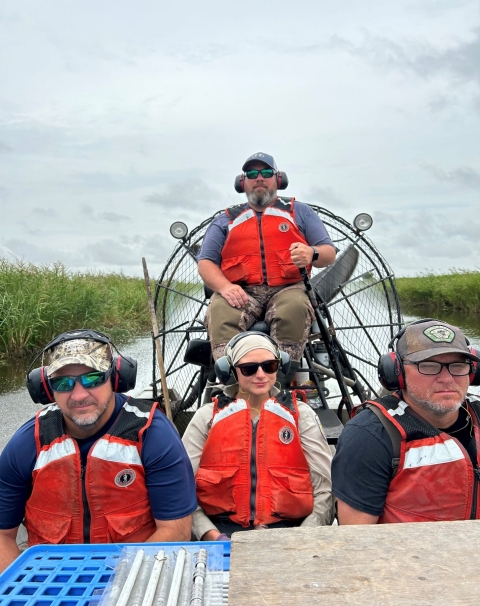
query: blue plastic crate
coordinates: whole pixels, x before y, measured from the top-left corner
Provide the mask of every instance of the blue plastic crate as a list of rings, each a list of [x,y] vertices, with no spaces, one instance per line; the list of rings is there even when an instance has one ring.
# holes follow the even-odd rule
[[[219,542],[192,542],[188,543],[96,544],[84,545],[80,544],[70,545],[38,545],[25,550],[0,576],[0,606],[86,606],[98,602],[105,588],[113,575],[112,564],[122,556],[122,549],[133,546],[165,548],[166,549],[197,546],[207,548],[209,544],[218,546]],[[223,571],[230,571],[230,542],[220,543],[224,547]]]

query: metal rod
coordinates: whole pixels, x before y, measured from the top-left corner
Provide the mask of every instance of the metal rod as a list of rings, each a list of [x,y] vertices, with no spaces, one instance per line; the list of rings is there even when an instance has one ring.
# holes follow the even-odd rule
[[[322,374],[324,374],[332,378],[336,379],[337,377],[334,371],[324,366],[317,363],[312,360],[312,364],[314,368],[316,368],[322,372]],[[342,375],[342,377],[346,385],[350,386],[348,387],[352,387],[355,385],[355,381]]]
[[[360,325],[335,327],[336,332],[337,331],[341,331],[357,329],[370,328],[379,328],[390,327],[394,326],[397,327],[399,323],[383,323],[381,324],[372,324],[368,325],[362,324]],[[310,338],[314,338],[316,336],[312,334]]]
[[[173,422],[169,399],[168,390],[162,353],[158,339],[156,338],[158,334],[158,325],[155,311],[153,301],[149,276],[146,261],[144,257],[142,257],[142,261],[147,294],[148,304],[151,317],[152,325],[157,356],[157,360],[161,377],[162,389],[165,411],[168,419]]]
[[[165,286],[159,283],[158,287],[173,292],[182,296],[190,299],[204,306],[208,306],[208,303],[199,299],[170,287]]]
[[[328,307],[335,305],[340,302],[346,299],[358,294],[363,291],[377,284],[383,283],[386,280],[394,277],[393,274],[388,276],[387,276],[369,284],[364,287],[359,289],[354,292],[344,296],[344,297],[336,299],[331,303],[328,303],[327,306]]]
[[[127,606],[141,606],[150,577],[154,562],[153,558],[148,555],[144,555],[142,563],[138,575],[131,593],[127,602]]]
[[[162,569],[165,559],[165,553],[162,548],[154,557],[154,564],[149,582],[148,583],[143,601],[141,606],[151,606],[153,601]]]
[[[106,605],[107,606],[114,606],[117,602],[122,589],[128,575],[128,567],[129,563],[128,558],[123,558],[118,564],[115,571],[115,574],[112,585]]]
[[[193,585],[190,606],[203,606],[204,602],[204,587],[206,575],[206,564],[208,555],[207,550],[202,548],[199,551],[197,555],[195,568],[193,576]]]
[[[177,555],[169,596],[167,603],[167,606],[177,606],[182,577],[186,554],[186,549],[182,547],[179,551]]]
[[[143,559],[144,553],[144,549],[139,549],[136,554],[131,568],[122,590],[118,599],[116,606],[126,606],[127,602],[136,580]]]
[[[346,299],[346,303],[361,326],[365,334],[369,340],[371,344],[379,356],[382,355],[376,344],[368,332],[356,310],[349,299]],[[339,291],[344,295],[345,295],[343,288]]]

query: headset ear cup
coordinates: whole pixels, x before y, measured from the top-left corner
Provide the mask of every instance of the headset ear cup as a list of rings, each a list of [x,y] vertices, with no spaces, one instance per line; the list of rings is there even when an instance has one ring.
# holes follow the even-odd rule
[[[111,380],[112,388],[115,393],[124,393],[133,389],[136,385],[137,367],[137,361],[130,357],[125,355],[119,355],[114,357],[112,362],[113,368],[111,376]]]
[[[397,391],[405,388],[405,382],[403,365],[400,358],[396,352],[391,352],[381,356],[378,363],[378,375],[379,381],[384,388],[390,391]]]
[[[289,182],[286,173],[282,171],[278,171],[277,174],[277,189],[280,190],[285,190],[288,186]]]
[[[226,385],[232,375],[233,369],[231,364],[231,360],[227,356],[223,356],[216,361],[214,367],[215,373],[220,382],[224,385]]]
[[[34,369],[26,376],[26,386],[30,396],[34,403],[38,403],[44,405],[52,403],[55,401],[52,391],[50,389],[47,378],[47,367],[44,366]]]
[[[243,175],[239,175],[235,178],[234,187],[236,192],[239,193],[244,193],[245,190],[244,185],[244,175],[242,174]]]
[[[287,375],[290,368],[291,362],[289,354],[283,351],[279,351],[280,357],[280,369],[282,373],[286,376]]]
[[[469,376],[469,380],[471,385],[476,386],[480,385],[480,365],[476,360],[471,360],[472,364],[472,371]],[[478,352],[473,347],[469,347],[471,353],[475,355],[480,357]]]

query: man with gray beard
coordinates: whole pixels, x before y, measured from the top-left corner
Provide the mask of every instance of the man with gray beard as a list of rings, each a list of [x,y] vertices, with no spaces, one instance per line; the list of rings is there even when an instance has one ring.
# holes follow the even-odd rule
[[[284,189],[288,183],[285,173],[278,171],[275,161],[271,155],[259,151],[248,158],[242,166],[243,174],[236,178],[235,189],[246,194],[247,202],[230,208],[213,220],[206,233],[198,257],[198,270],[206,285],[214,292],[206,317],[206,324],[215,360],[223,355],[225,346],[235,334],[245,331],[258,320],[264,320],[270,328],[270,334],[281,349],[289,354],[292,361],[288,377],[282,379],[287,385],[298,368],[313,318],[313,314],[300,273],[300,268],[325,267],[335,261],[336,251],[322,222],[312,208],[292,198],[278,198],[276,189]]]
[[[332,466],[333,494],[338,498],[338,520],[340,524],[363,524],[480,519],[480,401],[466,392],[474,377],[480,360],[460,329],[438,320],[428,319],[415,322],[400,331],[391,342],[392,352],[381,357],[379,363],[379,379],[393,394],[358,406],[355,416],[346,425],[340,437]]]

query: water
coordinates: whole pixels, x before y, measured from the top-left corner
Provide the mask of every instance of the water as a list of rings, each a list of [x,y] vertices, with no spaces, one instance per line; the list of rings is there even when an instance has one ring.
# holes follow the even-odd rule
[[[2,416],[2,422],[0,426],[0,452],[16,429],[34,415],[41,406],[37,405],[32,402],[24,385],[26,372],[31,360],[15,360],[7,365],[0,366],[0,409]],[[151,383],[152,377],[152,346],[150,336],[142,336],[120,348],[122,352],[132,357],[138,361],[137,385],[131,395],[136,395]],[[449,313],[442,312],[437,314],[439,318],[452,324],[461,327],[473,347],[480,351],[480,318],[473,314]],[[417,311],[407,310],[411,313],[404,313],[404,320],[408,322],[421,318]],[[327,385],[335,394],[334,381],[327,381]],[[480,393],[480,388],[471,388],[473,392]]]

